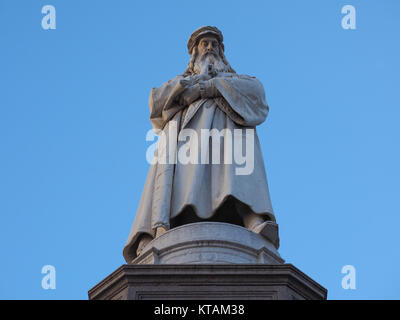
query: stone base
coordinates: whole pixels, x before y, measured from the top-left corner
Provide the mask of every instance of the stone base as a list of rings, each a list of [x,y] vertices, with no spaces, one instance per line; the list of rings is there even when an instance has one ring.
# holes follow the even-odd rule
[[[226,300],[322,300],[327,298],[327,290],[314,281],[291,264],[279,264],[275,265],[261,264],[229,264],[209,265],[205,264],[197,265],[193,264],[181,265],[143,265],[123,265],[89,291],[89,300]]]
[[[285,262],[280,256],[274,244],[267,238],[258,233],[253,232],[243,227],[228,223],[214,222],[198,222],[177,227],[166,232],[159,237],[150,242],[143,250],[141,254],[129,263],[134,264],[243,264],[254,264],[258,263],[267,264],[281,264]]]
[[[214,222],[201,222],[181,226],[170,230],[146,245],[141,254],[128,264],[122,266],[89,291],[89,300],[106,300],[110,299],[131,300],[169,300],[173,299],[192,300],[261,300],[326,299],[327,290],[322,287],[292,265],[284,263],[277,250],[277,229],[264,229],[257,233],[233,224]]]

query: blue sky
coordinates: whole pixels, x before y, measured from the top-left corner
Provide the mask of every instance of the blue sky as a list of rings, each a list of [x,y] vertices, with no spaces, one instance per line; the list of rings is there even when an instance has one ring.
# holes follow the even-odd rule
[[[400,58],[400,2],[395,0],[329,1],[308,0],[234,1],[154,1],[0,0],[0,240],[1,264],[0,299],[87,299],[87,291],[123,263],[122,250],[135,215],[148,170],[145,153],[150,143],[145,140],[146,132],[150,129],[148,99],[150,89],[185,71],[188,60],[186,42],[192,31],[201,25],[216,25],[224,34],[226,58],[237,72],[257,76],[264,85],[271,112],[267,121],[258,128],[273,204],[280,230],[282,257],[328,289],[328,299],[400,299],[400,232],[400,173],[399,128],[400,106],[399,90]],[[56,30],[43,30],[41,8],[48,3],[56,7]],[[343,30],[341,8],[349,3],[356,8],[356,30]],[[356,290],[344,290],[341,285],[343,265],[353,265],[356,269]],[[44,290],[41,286],[43,266],[49,264],[56,268],[56,290]]]

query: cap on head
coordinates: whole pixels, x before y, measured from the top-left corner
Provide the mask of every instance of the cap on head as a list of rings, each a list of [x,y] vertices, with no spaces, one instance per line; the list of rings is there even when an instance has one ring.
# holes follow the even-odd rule
[[[189,54],[191,55],[193,49],[197,43],[200,38],[206,35],[212,35],[216,37],[223,51],[224,49],[223,41],[223,37],[222,33],[217,27],[213,26],[204,26],[195,30],[191,35],[188,41],[187,45]]]

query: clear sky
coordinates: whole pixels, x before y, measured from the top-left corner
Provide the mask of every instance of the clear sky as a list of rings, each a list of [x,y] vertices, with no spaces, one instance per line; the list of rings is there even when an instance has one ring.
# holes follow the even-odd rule
[[[327,1],[314,0],[224,1],[154,1],[0,0],[0,270],[0,299],[87,299],[87,291],[123,263],[122,250],[134,218],[149,167],[145,155],[150,143],[144,139],[150,128],[148,102],[149,90],[182,73],[189,59],[185,44],[192,31],[202,25],[215,25],[223,32],[226,58],[237,72],[258,77],[264,85],[271,112],[266,122],[258,128],[273,204],[280,230],[282,257],[328,289],[329,299],[400,299],[400,186],[400,132],[399,63],[400,0]],[[56,30],[43,30],[41,8],[49,3],[56,8]],[[53,265],[56,269],[56,290],[44,290],[41,285],[43,265]],[[356,30],[342,29],[342,7],[349,4],[356,8]],[[352,264],[356,270],[356,290],[342,289],[342,268]]]

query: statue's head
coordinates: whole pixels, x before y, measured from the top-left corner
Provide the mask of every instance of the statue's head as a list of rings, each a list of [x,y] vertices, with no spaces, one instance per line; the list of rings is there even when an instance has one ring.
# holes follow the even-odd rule
[[[231,67],[227,61],[224,54],[223,36],[221,32],[218,28],[211,26],[203,26],[194,31],[190,37],[187,45],[189,54],[192,56],[185,72],[184,76],[195,74],[207,73],[208,65],[212,64],[215,70],[219,72],[235,72]]]

